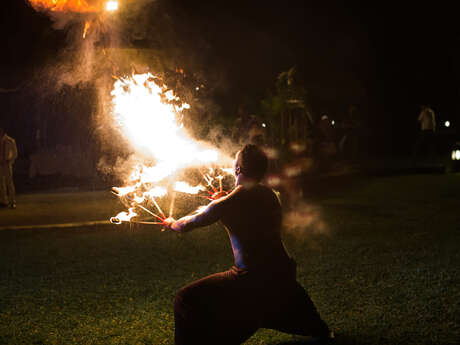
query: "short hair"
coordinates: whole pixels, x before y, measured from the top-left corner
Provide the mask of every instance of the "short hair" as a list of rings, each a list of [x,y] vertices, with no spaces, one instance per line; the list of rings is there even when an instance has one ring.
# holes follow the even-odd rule
[[[240,163],[240,167],[241,171],[245,176],[253,178],[259,181],[263,178],[267,170],[268,166],[268,159],[266,155],[258,146],[251,144],[246,144],[240,152],[241,158]]]

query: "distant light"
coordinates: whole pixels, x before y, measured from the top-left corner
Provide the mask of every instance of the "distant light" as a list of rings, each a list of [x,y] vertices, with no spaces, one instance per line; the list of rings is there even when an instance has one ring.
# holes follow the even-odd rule
[[[444,125],[446,126],[444,127],[450,127],[450,121],[445,121]]]
[[[118,10],[118,1],[114,0],[109,0],[108,2],[107,0],[106,6],[106,10],[109,11],[114,11]]]
[[[335,124],[335,121],[333,120],[332,119],[331,123],[334,127]]]
[[[195,89],[197,90],[195,91],[199,91],[200,89],[201,88],[197,86]]]
[[[262,123],[262,127],[265,128],[267,127],[266,123]]]
[[[460,150],[453,150],[452,153],[452,157],[451,155],[452,160],[460,160]]]

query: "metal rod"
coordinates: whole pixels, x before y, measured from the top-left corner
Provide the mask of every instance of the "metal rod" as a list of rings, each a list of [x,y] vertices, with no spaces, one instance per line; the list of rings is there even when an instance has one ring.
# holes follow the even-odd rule
[[[154,197],[152,197],[152,200],[157,209],[160,213],[163,218],[163,219],[167,217],[165,215],[164,213],[156,201]]]
[[[175,204],[176,192],[173,192],[170,206],[169,213],[169,217],[172,217],[173,216],[173,212]]]
[[[162,218],[146,208],[141,205],[137,205],[135,206],[140,208],[151,215],[159,219],[159,220],[163,220],[163,218]]]

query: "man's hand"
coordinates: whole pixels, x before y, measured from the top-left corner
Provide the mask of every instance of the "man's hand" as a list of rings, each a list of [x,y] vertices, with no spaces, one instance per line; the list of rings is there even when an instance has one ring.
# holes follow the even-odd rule
[[[225,191],[218,191],[212,194],[212,195],[208,197],[208,200],[216,200],[221,198],[227,195],[228,195],[229,192]]]
[[[175,226],[176,221],[173,217],[169,217],[163,220],[163,224],[165,227],[166,228],[174,231],[178,231],[181,229],[177,226]]]

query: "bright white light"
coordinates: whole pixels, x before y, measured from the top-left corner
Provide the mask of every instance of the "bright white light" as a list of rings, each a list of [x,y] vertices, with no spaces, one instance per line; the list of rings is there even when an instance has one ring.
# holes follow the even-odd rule
[[[334,127],[335,124],[335,121],[333,120],[332,119],[331,123]]]
[[[107,0],[106,6],[106,10],[109,11],[114,11],[118,10],[118,1],[114,0],[109,0],[108,2]]]
[[[156,84],[154,76],[149,73],[144,74],[135,74],[131,77],[119,78],[114,84],[114,88],[111,93],[112,99],[112,115],[119,129],[130,142],[135,150],[155,159],[156,164],[152,166],[143,166],[137,169],[138,173],[134,175],[134,180],[139,180],[143,183],[157,183],[172,175],[179,169],[195,165],[199,163],[208,164],[217,162],[220,155],[217,151],[194,141],[187,133],[178,119],[184,109],[191,108],[187,103],[177,104],[180,100],[171,90],[164,92],[164,85]],[[176,102],[176,104],[165,102],[165,98]]]
[[[444,125],[446,126],[444,127],[450,127],[450,122],[449,121],[445,121]]]
[[[453,161],[454,160],[460,160],[460,150],[453,150],[452,153],[451,157]]]
[[[265,128],[267,127],[266,123],[262,123],[262,127]]]
[[[198,87],[196,87],[196,91],[199,91],[201,89]]]

